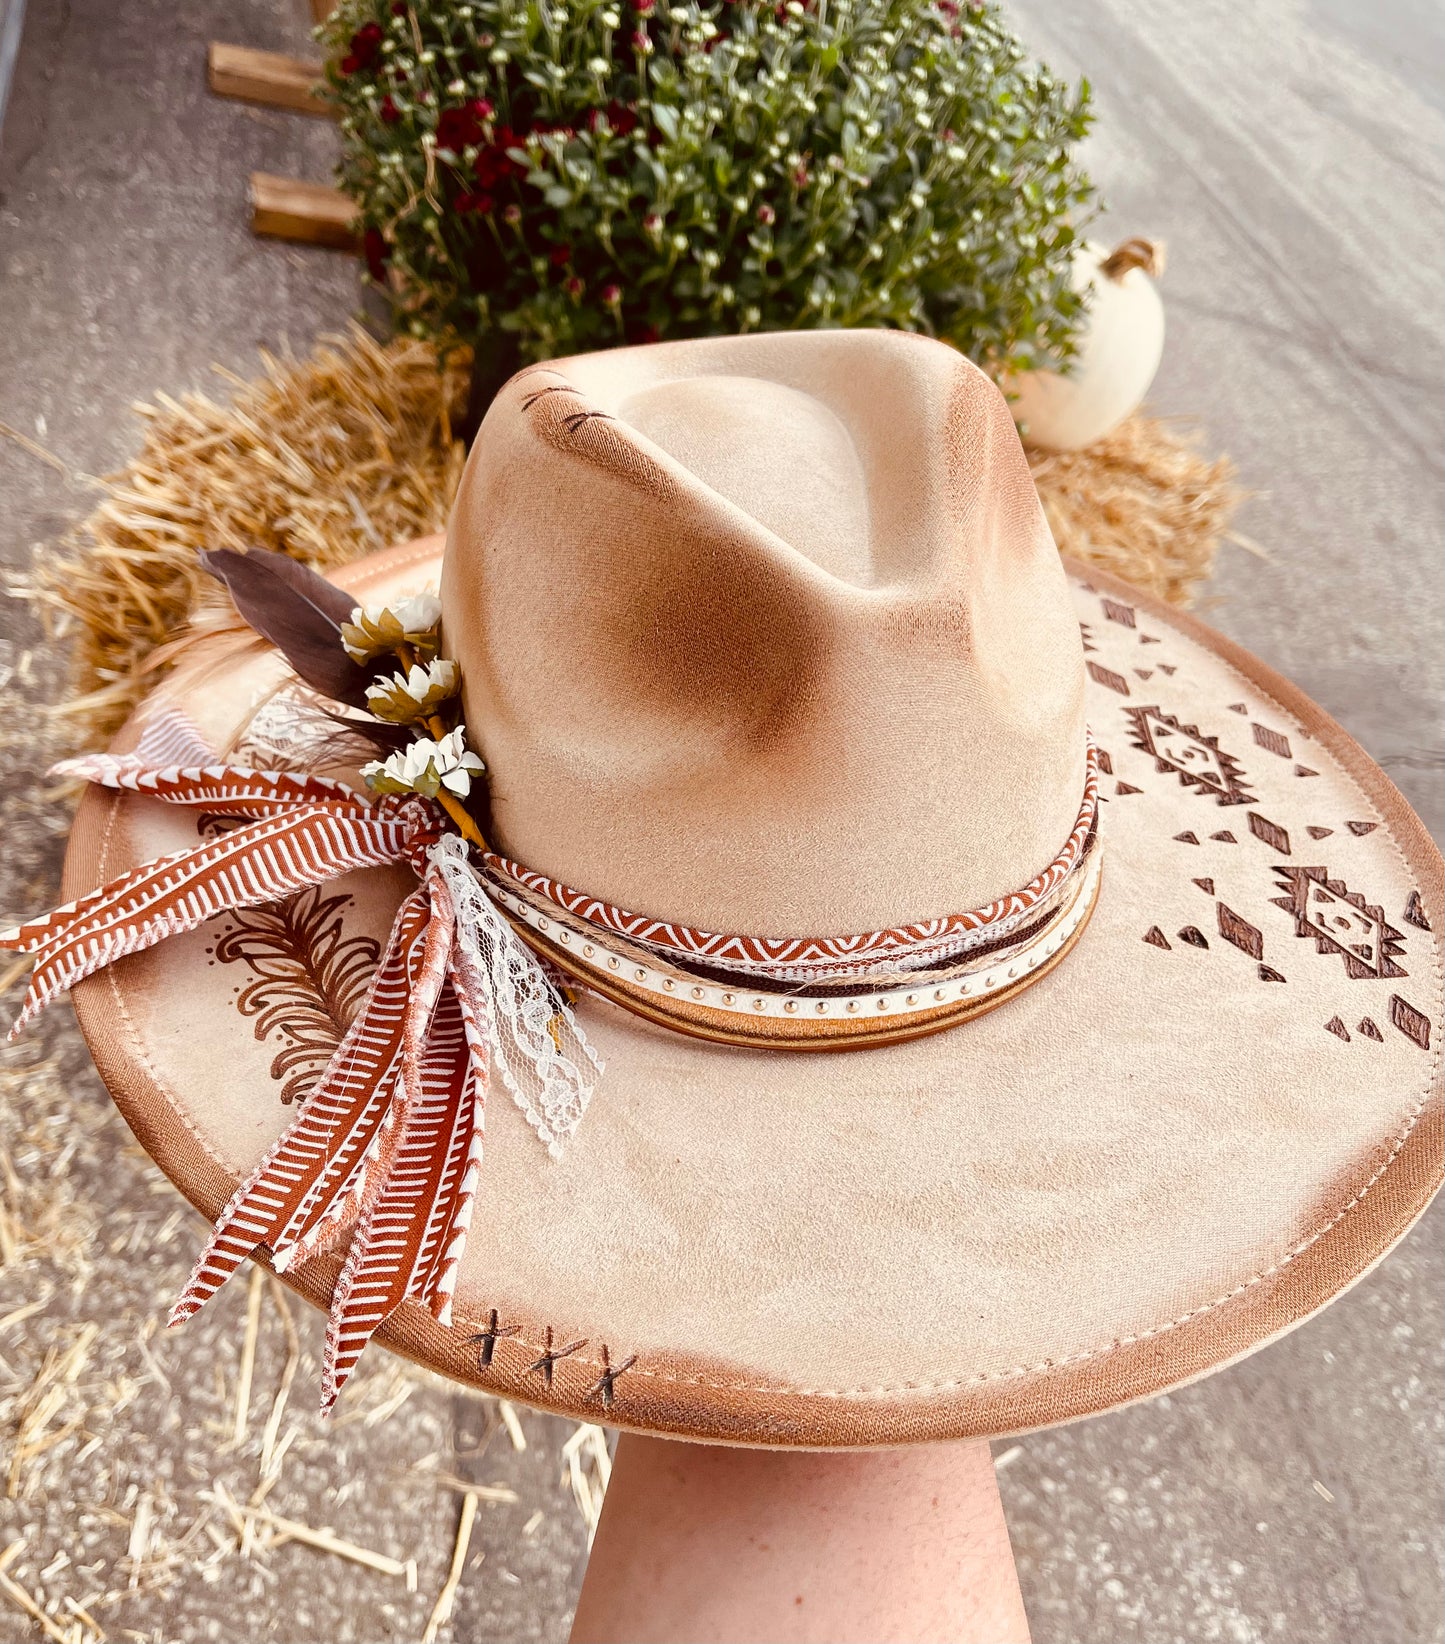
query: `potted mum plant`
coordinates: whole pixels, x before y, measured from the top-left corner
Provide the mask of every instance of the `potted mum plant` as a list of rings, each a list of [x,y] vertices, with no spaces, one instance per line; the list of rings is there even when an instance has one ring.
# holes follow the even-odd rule
[[[518,363],[627,341],[805,326],[894,326],[941,336],[996,373],[1066,361],[1082,301],[1070,284],[1071,255],[1094,195],[1071,150],[1089,124],[1087,82],[1070,89],[1031,61],[992,5],[915,0],[343,0],[321,31],[344,143],[340,182],[359,205],[368,267],[413,333],[474,346],[481,403]]]

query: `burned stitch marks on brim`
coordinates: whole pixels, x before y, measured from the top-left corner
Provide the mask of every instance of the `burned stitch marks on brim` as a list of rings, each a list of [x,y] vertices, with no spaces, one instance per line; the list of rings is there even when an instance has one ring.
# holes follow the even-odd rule
[[[477,1368],[483,1375],[492,1371],[500,1344],[514,1341],[518,1350],[530,1356],[522,1374],[529,1378],[536,1377],[547,1391],[552,1388],[557,1365],[580,1354],[588,1345],[588,1337],[575,1338],[560,1345],[552,1325],[544,1326],[542,1345],[529,1344],[522,1335],[523,1326],[518,1323],[502,1324],[498,1308],[491,1308],[482,1329],[467,1337],[468,1344],[477,1347]],[[634,1353],[615,1360],[608,1343],[600,1344],[600,1361],[580,1359],[589,1372],[598,1372],[583,1395],[607,1411],[617,1403],[617,1382],[637,1365],[638,1355]]]
[[[603,1365],[603,1371],[589,1390],[589,1395],[598,1397],[604,1408],[611,1409],[616,1400],[616,1384],[618,1379],[635,1366],[638,1356],[633,1353],[614,1365],[608,1346],[604,1343],[601,1349]]]

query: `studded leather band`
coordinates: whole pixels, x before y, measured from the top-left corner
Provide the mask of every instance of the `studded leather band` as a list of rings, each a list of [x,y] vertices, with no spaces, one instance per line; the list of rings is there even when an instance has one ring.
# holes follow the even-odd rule
[[[912,942],[897,941],[900,931],[836,939],[847,960],[826,965],[827,941],[769,942],[779,953],[767,964],[748,957],[760,939],[710,935],[620,912],[572,892],[562,900],[553,882],[494,859],[485,870],[494,902],[525,944],[573,981],[659,1025],[705,1040],[769,1049],[836,1050],[895,1043],[950,1027],[1001,1005],[1049,973],[1076,944],[1096,904],[1103,870],[1098,838],[1095,761],[1092,746],[1080,821],[1059,859],[1024,891],[990,905],[988,919],[972,915],[915,926]],[[870,944],[868,963],[859,964],[858,948]]]

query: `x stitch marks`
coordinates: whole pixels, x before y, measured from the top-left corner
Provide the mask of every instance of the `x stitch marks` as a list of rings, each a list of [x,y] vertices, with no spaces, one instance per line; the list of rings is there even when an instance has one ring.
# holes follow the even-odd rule
[[[586,1338],[579,1338],[564,1346],[554,1348],[554,1329],[549,1325],[545,1331],[545,1345],[540,1355],[528,1368],[528,1374],[541,1373],[545,1387],[552,1388],[555,1363],[576,1352],[586,1345]]]
[[[526,411],[531,409],[543,398],[553,394],[562,393],[569,393],[580,397],[579,391],[570,384],[565,383],[550,385],[532,393],[525,398],[522,403],[522,410]]]
[[[587,1390],[589,1397],[599,1397],[604,1408],[611,1408],[615,1401],[615,1382],[636,1363],[637,1355],[632,1354],[616,1365],[612,1363],[608,1346],[604,1343],[601,1348],[603,1368],[598,1380]]]
[[[521,1326],[517,1325],[500,1326],[498,1309],[492,1308],[489,1314],[487,1325],[482,1331],[468,1338],[470,1344],[479,1346],[479,1367],[486,1370],[492,1364],[498,1342],[503,1339],[519,1335]]]
[[[1178,774],[1182,784],[1214,798],[1220,806],[1255,802],[1255,796],[1247,790],[1247,779],[1237,760],[1220,748],[1218,738],[1201,733],[1197,724],[1184,724],[1174,715],[1165,713],[1159,706],[1125,708],[1134,729],[1133,745],[1154,759],[1157,772]]]

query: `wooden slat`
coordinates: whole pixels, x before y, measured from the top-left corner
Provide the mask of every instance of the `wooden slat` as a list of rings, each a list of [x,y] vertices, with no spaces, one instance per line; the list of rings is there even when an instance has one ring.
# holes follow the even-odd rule
[[[360,246],[355,227],[355,204],[338,190],[328,185],[257,172],[250,176],[250,195],[253,231],[260,235],[354,251]]]
[[[220,95],[324,118],[331,118],[335,111],[313,92],[324,71],[318,62],[212,41],[208,49],[208,80],[211,90]]]

